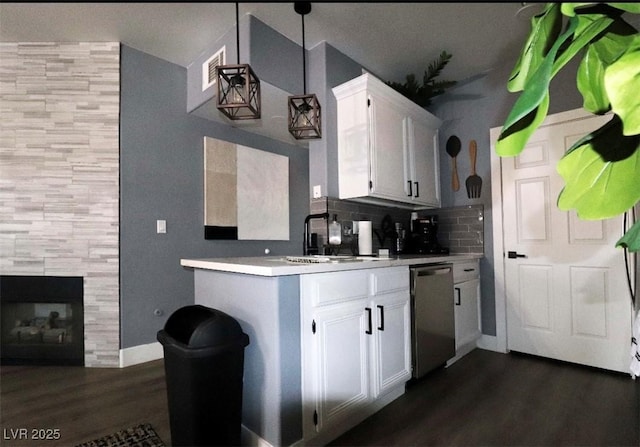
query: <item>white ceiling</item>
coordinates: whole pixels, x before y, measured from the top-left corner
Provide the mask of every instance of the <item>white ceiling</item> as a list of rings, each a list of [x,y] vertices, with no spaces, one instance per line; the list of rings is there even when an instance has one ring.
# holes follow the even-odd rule
[[[444,49],[453,54],[452,60],[442,73],[441,79],[460,81],[488,70],[505,60],[514,60],[529,30],[529,22],[516,13],[522,8],[523,3],[369,3],[365,2],[335,3],[312,3],[312,12],[305,17],[306,47],[311,48],[323,40],[386,80],[402,81],[408,72],[421,77],[429,63]],[[210,45],[235,25],[235,3],[2,3],[0,7],[0,42],[52,41],[116,41],[176,64],[186,67]],[[290,39],[301,45],[301,18],[289,3],[239,3],[240,15],[251,14]]]

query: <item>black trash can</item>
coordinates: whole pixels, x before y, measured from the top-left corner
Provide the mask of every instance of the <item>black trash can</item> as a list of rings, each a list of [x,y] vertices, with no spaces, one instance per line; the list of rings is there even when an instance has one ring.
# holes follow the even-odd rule
[[[226,313],[200,305],[193,305],[178,309],[169,317],[163,329],[158,332],[157,339],[163,346],[172,446],[229,446],[240,445],[243,381],[244,349],[249,343],[249,338],[242,330],[238,322]]]

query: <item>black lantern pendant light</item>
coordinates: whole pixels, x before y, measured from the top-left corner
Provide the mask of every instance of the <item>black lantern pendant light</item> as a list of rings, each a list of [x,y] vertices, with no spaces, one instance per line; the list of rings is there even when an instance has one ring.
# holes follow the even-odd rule
[[[306,94],[306,53],[305,46],[304,15],[308,14],[311,10],[311,2],[294,2],[294,8],[296,12],[302,16],[302,43],[303,65],[303,77],[304,95],[288,96],[288,112],[289,132],[297,139],[314,139],[321,138],[321,107],[315,94]]]
[[[236,29],[237,61],[237,65],[222,65],[217,67],[217,80],[218,87],[217,104],[217,108],[226,115],[229,119],[234,120],[259,119],[261,115],[260,82],[257,76],[248,64],[240,64],[239,18],[238,3],[236,3]]]

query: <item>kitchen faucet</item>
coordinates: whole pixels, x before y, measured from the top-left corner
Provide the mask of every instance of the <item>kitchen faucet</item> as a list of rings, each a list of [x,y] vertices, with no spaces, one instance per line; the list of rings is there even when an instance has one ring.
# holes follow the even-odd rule
[[[311,254],[309,249],[313,249],[314,253],[312,254],[317,254],[317,247],[312,247],[311,245],[309,227],[309,221],[313,219],[318,219],[322,218],[328,221],[329,217],[329,212],[324,212],[326,213],[311,214],[307,216],[304,221],[304,228],[303,255]]]

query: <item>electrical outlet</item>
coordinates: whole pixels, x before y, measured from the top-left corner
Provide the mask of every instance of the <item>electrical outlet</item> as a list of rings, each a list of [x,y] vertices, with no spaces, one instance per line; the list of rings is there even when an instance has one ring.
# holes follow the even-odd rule
[[[166,232],[166,220],[157,220],[157,234],[165,234]]]

